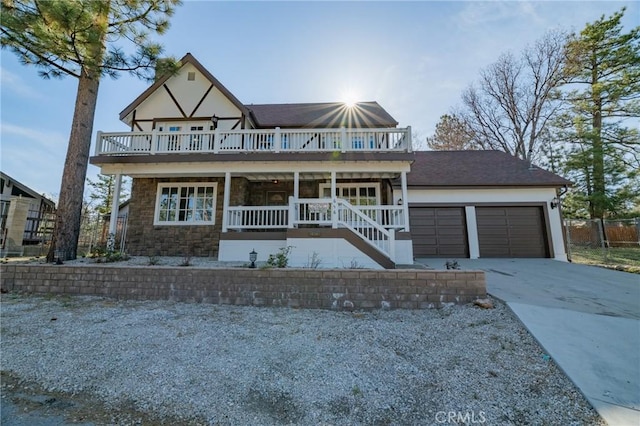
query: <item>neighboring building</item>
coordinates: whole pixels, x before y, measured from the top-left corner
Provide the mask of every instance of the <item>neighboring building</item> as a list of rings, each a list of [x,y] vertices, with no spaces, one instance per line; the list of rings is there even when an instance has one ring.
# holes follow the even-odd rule
[[[23,255],[25,251],[25,246],[32,246],[44,243],[53,225],[52,216],[55,210],[55,203],[0,171],[0,256],[15,255]]]
[[[495,194],[503,195],[517,187],[541,187],[539,192],[526,192],[521,202],[541,211],[541,238],[547,242],[545,251],[520,253],[508,239],[508,255],[533,255],[566,260],[561,231],[555,228],[560,219],[558,210],[550,207],[558,189],[569,182],[498,153],[489,154],[490,165],[466,152],[444,154],[440,170],[452,179],[446,186],[422,169],[431,153],[412,153],[410,128],[397,128],[397,123],[377,102],[361,102],[352,107],[339,103],[244,105],[190,54],[185,55],[179,72],[159,79],[121,112],[120,119],[131,127],[129,132],[109,133],[98,132],[95,155],[90,162],[101,167],[101,173],[133,177],[126,248],[133,255],[213,256],[223,261],[248,261],[250,252],[256,250],[260,262],[286,247],[291,246],[290,266],[311,266],[320,260],[320,267],[350,267],[393,268],[397,264],[411,264],[415,256],[474,257],[503,253],[486,249],[486,239],[479,237],[488,229],[472,215],[494,214],[483,209]],[[449,254],[442,239],[446,234],[441,219],[429,230],[424,218],[445,213],[440,207],[463,209],[465,248]],[[492,171],[506,163],[531,173],[529,180],[491,180],[481,187],[472,172],[464,174],[470,181],[459,185],[453,177],[461,175],[461,162]],[[430,231],[438,234],[435,250],[424,247]],[[455,193],[463,198],[436,200],[439,193]],[[504,208],[516,207],[512,199],[502,202]],[[507,209],[506,215],[522,213]]]

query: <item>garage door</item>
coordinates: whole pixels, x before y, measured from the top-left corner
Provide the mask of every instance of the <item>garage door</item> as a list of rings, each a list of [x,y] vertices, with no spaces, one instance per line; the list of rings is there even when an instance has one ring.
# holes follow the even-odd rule
[[[441,208],[419,207],[410,207],[410,226],[413,244],[414,257],[457,257],[464,258],[468,257],[468,249],[464,208]]]
[[[476,207],[476,211],[480,257],[491,258],[507,258],[511,257],[518,258],[541,258],[548,257],[548,251],[542,207]]]

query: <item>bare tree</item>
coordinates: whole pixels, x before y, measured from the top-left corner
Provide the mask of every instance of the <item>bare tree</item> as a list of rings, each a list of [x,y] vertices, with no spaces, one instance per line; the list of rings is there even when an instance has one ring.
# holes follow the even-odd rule
[[[558,88],[563,81],[563,68],[565,56],[566,33],[555,31],[547,34],[517,57],[510,53],[501,55],[497,61],[482,72],[479,84],[471,86],[462,94],[464,109],[463,118],[473,133],[477,144],[483,149],[494,149],[503,151],[525,160],[530,160],[536,156],[541,148],[540,136],[559,105],[556,101]]]

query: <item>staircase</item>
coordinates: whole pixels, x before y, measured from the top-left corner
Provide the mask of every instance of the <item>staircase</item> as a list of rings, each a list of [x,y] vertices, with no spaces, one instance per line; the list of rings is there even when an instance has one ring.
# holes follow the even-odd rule
[[[345,239],[382,266],[386,268],[395,268],[395,231],[386,229],[362,211],[356,208],[346,200],[337,198],[330,201],[326,199],[295,199],[291,197],[289,202],[290,216],[296,219],[290,225],[294,227],[311,224],[325,226],[330,226],[334,229],[341,229],[348,230],[350,234],[345,234]]]
[[[395,259],[395,234],[393,230],[387,230],[361,211],[355,208],[348,201],[341,199],[334,199],[334,210],[336,210],[336,220],[338,228],[346,228],[357,235],[365,242],[391,260]]]

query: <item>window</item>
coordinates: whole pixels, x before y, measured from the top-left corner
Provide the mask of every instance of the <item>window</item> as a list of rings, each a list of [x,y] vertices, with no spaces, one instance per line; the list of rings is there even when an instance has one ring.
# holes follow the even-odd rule
[[[215,218],[217,187],[217,183],[163,183],[158,185],[157,199],[154,224],[169,225],[215,224]]]
[[[347,200],[353,205],[359,206],[374,205],[380,205],[379,192],[379,184],[375,183],[337,183],[336,188],[336,193],[337,197]],[[329,183],[320,184],[320,191],[321,197],[327,198],[331,198],[331,187]]]

